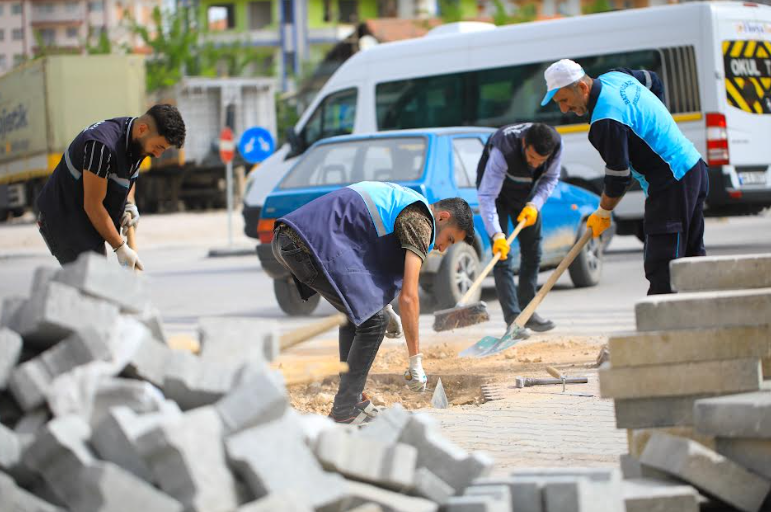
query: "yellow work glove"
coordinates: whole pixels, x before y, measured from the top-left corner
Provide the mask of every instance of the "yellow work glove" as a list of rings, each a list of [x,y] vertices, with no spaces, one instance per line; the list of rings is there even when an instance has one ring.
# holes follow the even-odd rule
[[[587,227],[592,230],[594,239],[598,237],[611,225],[611,211],[603,209],[602,207],[599,207],[594,213],[590,215],[587,221]]]
[[[493,241],[493,248],[492,246],[493,255],[500,253],[500,260],[506,260],[511,247],[507,244],[506,236],[501,232],[494,234]]]
[[[526,220],[525,227],[533,226],[536,222],[538,217],[538,210],[533,203],[528,203],[522,210],[517,218],[518,223],[522,221],[522,220]]]

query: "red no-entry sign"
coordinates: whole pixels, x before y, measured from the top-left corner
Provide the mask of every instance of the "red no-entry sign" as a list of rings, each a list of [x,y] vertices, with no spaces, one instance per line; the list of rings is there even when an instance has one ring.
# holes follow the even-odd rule
[[[233,131],[228,127],[224,127],[220,133],[219,148],[221,160],[225,163],[230,163],[234,157],[235,145]]]

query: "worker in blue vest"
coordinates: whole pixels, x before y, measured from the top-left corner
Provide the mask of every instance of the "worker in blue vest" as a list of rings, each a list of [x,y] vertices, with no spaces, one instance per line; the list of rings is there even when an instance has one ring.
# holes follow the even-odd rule
[[[610,226],[612,212],[631,185],[633,176],[639,182],[645,194],[644,231],[645,235],[644,264],[646,277],[649,282],[648,295],[671,293],[669,262],[680,257],[705,256],[703,207],[708,189],[707,166],[694,146],[682,133],[664,104],[663,86],[657,75],[651,71],[621,69],[611,71],[593,79],[575,61],[564,59],[551,65],[545,72],[547,90],[542,106],[553,100],[563,113],[572,112],[579,116],[590,115],[589,139],[606,163],[603,191],[599,208],[588,218],[587,225],[596,237]]]
[[[474,243],[473,214],[468,204],[461,198],[445,199],[431,205],[419,193],[393,183],[361,182],[324,195],[277,220],[272,246],[273,255],[292,275],[304,300],[317,293],[348,317],[349,323],[339,329],[339,360],[348,363],[349,372],[342,374],[330,417],[340,423],[360,424],[368,422],[377,414],[377,410],[363,393],[368,373],[384,336],[397,337],[401,335],[402,325],[409,353],[409,368],[405,373],[405,379],[412,390],[420,392],[425,390],[427,378],[423,369],[419,340],[419,276],[422,264],[432,248],[443,251],[458,242]],[[398,295],[402,319],[398,317],[389,306]]]
[[[137,253],[127,246],[120,233],[121,228],[136,227],[139,221],[139,212],[134,202],[135,184],[139,176],[139,167],[147,156],[158,157],[170,147],[182,148],[185,138],[185,125],[177,108],[164,103],[152,107],[141,117],[119,117],[98,122],[81,131],[70,144],[37,199],[39,231],[51,253],[62,265],[75,261],[81,253],[90,251],[106,255],[105,242],[109,244],[121,265],[131,269],[143,269]]]
[[[540,211],[552,193],[559,179],[561,167],[562,145],[561,138],[554,128],[541,123],[524,123],[505,126],[496,131],[488,140],[477,167],[477,183],[480,211],[486,230],[492,241],[492,252],[501,256],[493,271],[497,294],[503,311],[506,324],[510,328],[516,318],[535,296],[542,253],[542,222]],[[510,221],[515,225],[523,220],[527,221],[517,240],[520,247],[519,286],[514,283],[514,262],[507,257],[510,249],[507,238]],[[556,326],[553,322],[534,313],[526,324],[526,328],[539,332],[549,331]]]

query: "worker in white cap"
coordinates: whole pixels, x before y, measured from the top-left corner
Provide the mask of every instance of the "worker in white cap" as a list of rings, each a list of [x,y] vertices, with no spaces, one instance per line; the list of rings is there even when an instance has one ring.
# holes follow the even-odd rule
[[[563,113],[572,112],[579,116],[590,115],[589,139],[606,163],[604,186],[599,208],[586,221],[596,238],[610,226],[612,211],[632,184],[632,177],[637,179],[646,196],[644,220],[645,241],[644,262],[646,277],[650,284],[648,294],[671,293],[669,262],[680,257],[705,255],[703,205],[708,189],[707,166],[694,146],[682,133],[666,107],[662,84],[655,72],[642,70],[616,69],[592,79],[575,61],[564,59],[550,65],[545,72],[547,92],[542,101],[542,106],[554,101]]]

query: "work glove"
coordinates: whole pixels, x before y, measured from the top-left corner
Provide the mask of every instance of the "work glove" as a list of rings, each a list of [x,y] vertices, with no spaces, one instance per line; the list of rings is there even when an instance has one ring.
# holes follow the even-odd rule
[[[493,255],[500,253],[501,255],[500,260],[504,261],[507,259],[510,248],[505,235],[501,231],[493,236],[493,248],[492,246]]]
[[[404,378],[408,386],[412,391],[419,392],[425,391],[427,382],[427,377],[422,366],[422,353],[409,357],[409,368],[404,373]]]
[[[140,215],[137,208],[135,204],[127,202],[125,206],[124,212],[121,218],[121,223],[122,231],[123,235],[126,235],[129,227],[137,227],[139,221]]]
[[[388,322],[386,329],[385,336],[391,339],[400,338],[403,334],[402,325],[399,317],[393,309],[393,308],[389,303],[384,309],[385,314]]]
[[[590,215],[587,221],[587,227],[592,230],[593,236],[595,238],[599,237],[611,224],[611,211],[603,209],[602,207],[599,207],[594,213]]]
[[[538,217],[538,210],[533,203],[528,203],[521,211],[517,219],[518,224],[521,220],[526,220],[525,227],[533,226],[536,222]]]
[[[126,267],[132,270],[144,270],[141,262],[138,257],[137,253],[129,247],[125,242],[114,251],[121,266]]]

